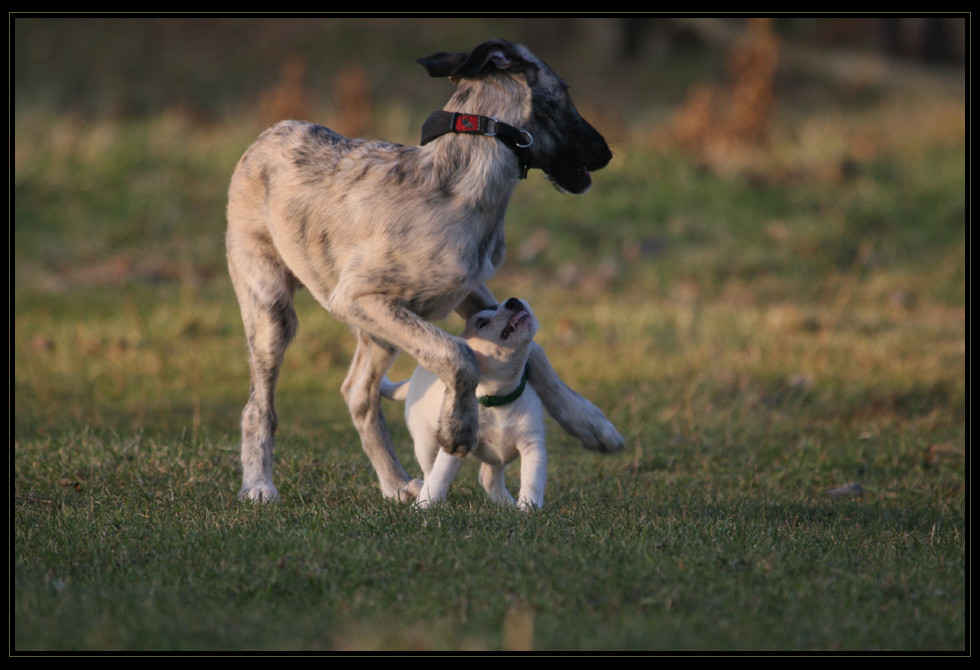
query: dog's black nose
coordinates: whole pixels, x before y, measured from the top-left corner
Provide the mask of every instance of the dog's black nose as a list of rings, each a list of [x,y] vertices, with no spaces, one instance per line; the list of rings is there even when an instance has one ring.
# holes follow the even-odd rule
[[[525,308],[523,302],[516,298],[513,297],[508,299],[504,305],[505,308],[512,310],[521,310]]]

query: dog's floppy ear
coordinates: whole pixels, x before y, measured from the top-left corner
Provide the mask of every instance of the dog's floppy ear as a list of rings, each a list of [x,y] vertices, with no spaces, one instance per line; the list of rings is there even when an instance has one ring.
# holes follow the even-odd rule
[[[470,53],[456,52],[440,52],[416,60],[425,67],[431,77],[474,77],[480,74],[489,64],[499,69],[509,69],[514,64],[516,53],[510,43],[503,40],[491,40],[476,47]]]

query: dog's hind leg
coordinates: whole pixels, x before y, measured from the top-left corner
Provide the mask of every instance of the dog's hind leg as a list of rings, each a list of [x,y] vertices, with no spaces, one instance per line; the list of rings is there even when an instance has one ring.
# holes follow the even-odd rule
[[[400,350],[388,344],[378,341],[363,331],[357,330],[358,343],[354,358],[341,390],[350,410],[353,421],[361,439],[363,448],[376,471],[384,497],[403,501],[413,499],[417,496],[422,485],[421,481],[412,479],[403,468],[393,450],[391,436],[384,417],[380,399],[380,387],[385,374]]]
[[[241,309],[247,339],[250,370],[250,395],[242,414],[241,426],[242,434],[241,457],[243,481],[239,497],[244,500],[267,502],[278,500],[279,494],[273,482],[273,450],[277,419],[275,407],[275,392],[284,352],[297,331],[297,321],[293,305],[293,296],[297,283],[295,279],[274,255],[263,252],[260,244],[229,245],[228,261],[231,275]]]

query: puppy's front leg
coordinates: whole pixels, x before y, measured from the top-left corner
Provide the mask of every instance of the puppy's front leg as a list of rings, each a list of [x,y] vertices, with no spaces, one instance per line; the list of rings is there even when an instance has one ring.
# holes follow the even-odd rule
[[[452,455],[443,450],[439,450],[432,468],[427,474],[416,502],[420,508],[425,509],[436,503],[444,501],[447,497],[449,488],[463,464],[463,459]]]
[[[524,446],[519,446],[520,456],[520,489],[518,499],[518,505],[522,510],[541,509],[544,504],[544,496],[547,474],[547,454],[543,440]]]

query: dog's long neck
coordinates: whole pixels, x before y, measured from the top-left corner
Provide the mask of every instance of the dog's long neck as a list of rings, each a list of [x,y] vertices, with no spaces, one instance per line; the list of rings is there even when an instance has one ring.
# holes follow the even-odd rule
[[[478,79],[462,79],[457,82],[457,89],[445,107],[446,111],[492,116],[498,120],[520,128],[531,115],[531,91],[522,75],[498,74]]]
[[[434,172],[446,188],[450,188],[456,197],[470,202],[474,209],[489,215],[502,217],[519,176],[518,161],[513,151],[495,138],[486,136],[448,134],[431,143]],[[447,111],[489,116],[519,128],[530,115],[530,91],[519,77],[500,75],[477,80],[459,80],[456,92],[443,109]]]

